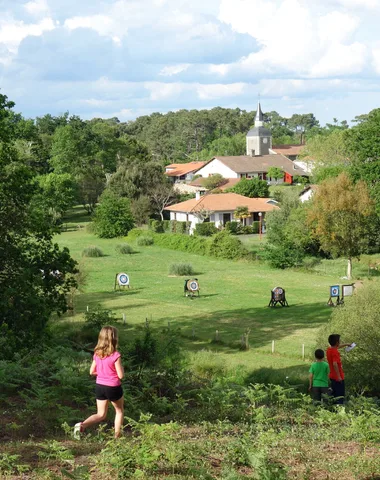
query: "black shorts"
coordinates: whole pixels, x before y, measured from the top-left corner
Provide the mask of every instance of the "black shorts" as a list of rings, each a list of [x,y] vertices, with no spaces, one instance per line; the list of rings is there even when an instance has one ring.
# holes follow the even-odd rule
[[[96,394],[96,399],[99,400],[108,400],[114,402],[120,399],[123,395],[123,390],[121,386],[109,386],[98,384],[96,384],[95,392]]]

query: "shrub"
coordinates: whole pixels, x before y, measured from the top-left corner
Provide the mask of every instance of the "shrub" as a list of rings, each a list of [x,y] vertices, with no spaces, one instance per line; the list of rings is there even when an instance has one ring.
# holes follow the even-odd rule
[[[304,254],[303,250],[288,242],[281,245],[277,245],[267,244],[264,249],[264,257],[273,268],[278,268],[283,269],[301,265],[305,254]]]
[[[303,259],[302,266],[307,270],[311,270],[316,266],[321,263],[321,259],[316,257],[306,257]]]
[[[169,270],[169,274],[178,276],[182,276],[186,275],[186,276],[195,274],[194,273],[193,268],[191,264],[180,263],[178,264],[171,264]]]
[[[260,223],[259,221],[253,221],[251,226],[252,230],[253,235],[254,234],[258,234],[259,233],[259,229]]]
[[[146,230],[141,229],[137,228],[132,228],[128,233],[128,239],[135,240],[141,236],[145,235],[147,233]]]
[[[188,234],[190,228],[191,222],[180,221],[174,220],[170,220],[170,222],[169,231],[173,233]]]
[[[87,233],[95,233],[95,226],[93,222],[88,222],[85,228],[85,229]]]
[[[218,233],[214,236],[210,245],[209,251],[211,256],[228,259],[236,259],[241,258],[248,253],[242,244],[240,240],[235,237],[232,237],[227,231],[223,231]]]
[[[341,351],[343,367],[346,374],[348,386],[357,391],[365,391],[370,394],[379,396],[380,392],[380,315],[379,311],[380,295],[378,284],[368,284],[363,287],[353,296],[345,299],[345,304],[334,309],[331,319],[319,332],[317,343],[317,348],[326,348],[328,336],[333,333],[339,333],[342,337],[342,343],[355,342],[358,346],[348,353]]]
[[[137,238],[137,245],[140,246],[149,246],[154,244],[154,240],[151,236],[143,235]]]
[[[202,255],[207,255],[209,247],[209,240],[205,238],[188,235],[178,234],[173,233],[169,234],[165,234],[155,235],[154,239],[156,245],[166,248],[183,251],[188,253],[192,253]]]
[[[239,222],[235,221],[228,221],[230,222],[226,222],[225,228],[229,233],[234,235],[238,234],[239,228]]]
[[[100,330],[104,326],[109,325],[115,322],[117,320],[113,316],[112,312],[109,310],[103,309],[100,305],[96,305],[96,306],[85,313],[85,324],[88,326],[97,330]]]
[[[164,232],[169,232],[170,228],[170,220],[164,220],[163,223]]]
[[[128,244],[126,243],[122,244],[120,244],[116,246],[116,251],[121,254],[133,254],[134,252],[133,248]]]
[[[216,227],[214,222],[204,222],[202,223],[197,223],[196,226],[195,231],[196,235],[205,236],[211,236],[218,232],[218,230]]]
[[[164,233],[164,230],[163,221],[155,220],[151,220],[149,224],[149,226],[150,230],[156,233]]]
[[[103,257],[104,255],[104,254],[101,249],[95,246],[89,246],[82,251],[82,256],[85,257],[90,257],[94,258],[99,257]]]
[[[240,231],[241,234],[253,234],[254,232],[253,227],[248,225],[244,226],[241,226]]]
[[[130,203],[128,199],[123,197],[119,197],[113,193],[105,190],[100,199],[100,203],[96,210],[94,218],[95,232],[100,238],[112,238],[125,235],[134,227],[134,222],[130,208]]]

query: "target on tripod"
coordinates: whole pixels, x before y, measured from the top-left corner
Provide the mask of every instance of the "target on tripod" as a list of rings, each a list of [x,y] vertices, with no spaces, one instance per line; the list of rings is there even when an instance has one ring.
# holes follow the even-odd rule
[[[119,286],[129,286],[129,276],[125,273],[119,273],[117,276],[117,281]]]
[[[187,287],[189,291],[194,292],[198,291],[199,289],[199,285],[197,281],[195,280],[189,280],[187,283]]]

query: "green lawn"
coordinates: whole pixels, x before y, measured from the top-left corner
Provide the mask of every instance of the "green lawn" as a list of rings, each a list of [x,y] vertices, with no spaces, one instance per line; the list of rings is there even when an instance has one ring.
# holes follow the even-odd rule
[[[307,375],[307,367],[302,357],[302,345],[305,345],[306,357],[310,357],[314,348],[316,333],[320,325],[327,321],[332,310],[326,305],[329,295],[329,285],[345,282],[340,277],[344,274],[345,260],[324,262],[316,274],[292,270],[275,270],[260,262],[251,263],[222,260],[154,247],[135,247],[138,253],[123,256],[115,251],[116,245],[129,239],[100,239],[85,230],[85,222],[89,219],[76,209],[75,217],[70,219],[68,230],[56,238],[58,244],[68,247],[72,255],[89,276],[83,293],[76,298],[75,315],[71,317],[66,316],[59,320],[59,328],[75,328],[76,323],[82,321],[85,310],[98,304],[113,311],[119,319],[126,313],[126,326],[120,323],[122,337],[128,339],[134,336],[137,328],[148,318],[152,328],[168,328],[179,329],[186,349],[193,352],[208,349],[218,353],[214,355],[231,367],[243,365],[251,372],[269,368],[278,369],[285,377],[290,373]],[[192,299],[183,296],[183,277],[169,277],[168,272],[170,263],[192,263],[201,287],[201,297]],[[268,308],[271,288],[279,285],[285,289],[290,308]],[[121,292],[113,292],[115,274],[120,272],[126,272],[130,277],[131,289]],[[96,245],[103,250],[105,258],[81,258],[81,252],[90,245]],[[250,328],[250,350],[244,352],[237,349],[241,335]],[[254,236],[244,240],[256,246],[261,241]],[[354,265],[355,272],[366,271],[366,265]],[[220,344],[211,343],[217,329],[219,333]],[[275,343],[275,354],[271,352],[273,339]]]

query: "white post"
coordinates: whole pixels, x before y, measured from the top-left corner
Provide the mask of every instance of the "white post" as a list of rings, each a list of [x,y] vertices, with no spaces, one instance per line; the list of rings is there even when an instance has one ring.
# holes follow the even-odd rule
[[[195,329],[193,326],[192,331],[192,337],[194,340],[195,336]]]
[[[124,313],[122,315],[123,323],[125,326],[126,322],[126,314]]]
[[[86,311],[89,312],[89,306],[87,304]]]
[[[302,344],[302,358],[304,361],[305,357],[305,344]]]
[[[219,334],[218,330],[216,330],[215,335],[215,341],[218,342],[219,340]]]
[[[272,340],[272,355],[275,351],[275,342],[276,341]]]

